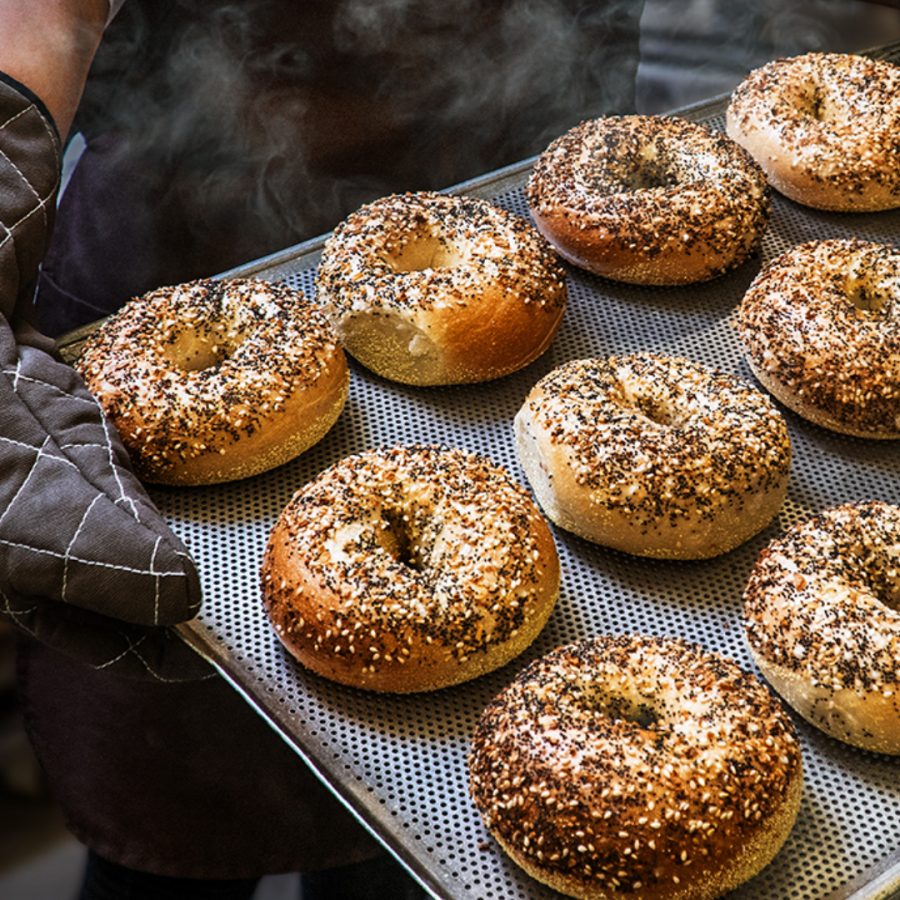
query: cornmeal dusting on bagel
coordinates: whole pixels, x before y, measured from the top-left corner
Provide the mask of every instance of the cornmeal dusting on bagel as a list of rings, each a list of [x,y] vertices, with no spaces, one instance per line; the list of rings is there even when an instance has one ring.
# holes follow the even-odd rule
[[[628,356],[571,361],[551,372],[535,386],[515,420],[520,459],[543,509],[554,522],[591,540],[640,555],[680,558],[700,558],[728,551],[764,527],[780,508],[786,489],[791,456],[790,440],[784,420],[766,396],[736,377],[687,360],[647,352]]]
[[[632,894],[647,898],[713,898],[735,887],[767,865],[785,841],[799,808],[803,764],[792,725],[777,700],[754,678],[732,662],[681,640],[631,635],[593,638],[560,648],[529,665],[483,712],[474,736],[469,759],[471,793],[487,827],[511,858],[532,876],[572,897],[609,898]]]
[[[878,752],[900,754],[900,507],[875,500],[838,506],[797,525],[763,551],[750,578],[745,595],[745,616],[748,642],[761,670],[777,689],[804,717],[837,739]]]
[[[326,318],[297,291],[282,284],[240,279],[234,280],[201,280],[156,290],[129,302],[90,336],[75,366],[120,433],[139,476],[148,481],[175,484],[203,484],[246,477],[284,463],[320,439],[337,418],[347,394],[348,374],[345,359]]]
[[[727,133],[749,151],[766,172],[771,184],[794,201],[817,208],[844,211],[870,211],[890,209],[900,205],[900,67],[885,61],[850,54],[812,53],[776,60],[754,71],[734,90],[727,112]]]
[[[680,284],[710,279],[743,262],[759,245],[769,214],[768,190],[764,174],[745,151],[725,136],[702,125],[675,117],[617,116],[585,121],[551,143],[536,162],[525,192],[538,228],[567,260],[592,272],[619,281],[649,284]]]
[[[553,251],[527,221],[477,198],[421,192],[387,196],[359,209],[338,226],[325,245],[317,276],[317,293],[349,352],[367,367],[387,378],[411,384],[428,385],[484,381],[505,375],[528,364],[545,350],[560,324],[567,300],[564,272]]]
[[[553,608],[559,588],[559,566],[550,530],[525,489],[513,483],[504,470],[474,453],[415,445],[370,451],[338,462],[297,493],[278,519],[269,541],[262,569],[262,592],[267,611],[282,642],[304,665],[329,678],[362,687],[397,692],[427,690],[466,680],[505,663],[534,640]]]
[[[748,289],[738,312],[738,328],[751,367],[760,381],[775,397],[799,414],[826,428],[860,437],[890,439],[900,438],[900,248],[854,239],[811,241],[794,247],[766,265]]]

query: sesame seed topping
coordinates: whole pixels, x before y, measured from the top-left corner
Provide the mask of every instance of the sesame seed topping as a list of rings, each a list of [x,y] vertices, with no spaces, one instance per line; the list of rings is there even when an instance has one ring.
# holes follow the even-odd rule
[[[278,412],[338,366],[344,367],[343,356],[326,317],[298,292],[283,284],[248,279],[218,280],[207,279],[159,289],[132,300],[91,334],[75,367],[117,427],[141,478],[163,482],[177,465],[205,456],[229,457],[216,462],[218,471],[242,478],[241,442],[260,436]]]
[[[386,679],[400,667],[417,667],[425,684],[441,666],[460,674],[466,661],[477,668],[491,651],[523,634],[534,636],[548,614],[558,590],[558,564],[549,531],[527,490],[514,483],[503,469],[477,454],[425,445],[412,445],[372,450],[340,461],[296,493],[276,523],[263,566],[263,595],[274,622],[290,623],[312,605],[321,615],[321,626],[307,636],[295,634],[289,644],[305,658],[321,659],[326,670],[345,649],[339,631],[359,627],[369,638],[355,647],[356,666],[368,666]],[[278,566],[294,573],[287,589],[278,589],[266,575],[278,555]],[[406,677],[411,686],[418,677],[411,671]]]
[[[707,126],[674,117],[652,116],[614,116],[585,121],[551,143],[536,162],[525,192],[539,228],[568,260],[607,277],[637,283],[674,284],[711,278],[744,261],[757,248],[771,209],[765,175],[742,148]]]
[[[738,312],[738,330],[750,362],[774,393],[790,407],[828,428],[862,436],[891,438],[900,435],[900,250],[894,247],[855,239],[801,243],[768,263],[748,288]]]
[[[566,875],[582,872],[585,886],[614,880],[651,889],[677,878],[689,879],[697,857],[728,857],[745,842],[756,840],[761,826],[757,811],[768,817],[783,809],[799,783],[802,760],[791,722],[777,701],[756,679],[729,660],[682,640],[637,636],[599,637],[559,648],[529,665],[487,706],[476,729],[469,758],[470,788],[476,805],[490,830],[531,864],[547,872]],[[719,802],[712,808],[701,792],[689,789],[689,780],[700,777]],[[666,811],[663,820],[646,821],[649,800]],[[710,738],[703,745],[695,739],[701,729]]]

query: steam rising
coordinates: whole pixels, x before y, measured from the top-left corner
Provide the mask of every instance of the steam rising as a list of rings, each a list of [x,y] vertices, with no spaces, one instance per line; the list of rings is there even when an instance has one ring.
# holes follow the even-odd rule
[[[168,173],[163,202],[176,202],[200,230],[224,228],[238,220],[242,232],[233,251],[238,262],[329,229],[360,203],[393,190],[442,187],[540,151],[550,139],[586,116],[633,109],[640,2],[597,4],[535,0],[513,2],[401,0],[290,3],[258,0],[220,6],[182,0],[183,19],[148,77],[132,82],[107,105],[128,142],[125,152],[145,170]],[[123,60],[156,37],[146,32],[104,49],[108,58]]]
[[[159,203],[182,212],[199,234],[219,235],[223,268],[330,229],[359,204],[392,191],[444,187],[541,151],[551,139],[586,117],[634,110],[640,25],[642,62],[641,112],[657,112],[729,89],[754,65],[774,56],[811,49],[849,49],[850,31],[838,33],[833,23],[851,19],[883,30],[887,16],[897,26],[897,10],[877,12],[857,0],[762,0],[739,5],[723,0],[692,0],[687,4],[634,0],[268,0],[210,4],[201,0],[125,4],[121,18],[137,28],[113,30],[103,51],[112,70],[153,47],[155,63],[104,100],[104,126],[112,122],[127,139],[125,152],[140,171],[160,173]],[[151,26],[162,8],[177,9],[177,26],[161,39]]]

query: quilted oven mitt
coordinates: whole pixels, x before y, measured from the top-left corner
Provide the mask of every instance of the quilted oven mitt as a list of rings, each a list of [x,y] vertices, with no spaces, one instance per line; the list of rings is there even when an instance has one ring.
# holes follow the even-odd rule
[[[55,128],[40,106],[4,79],[0,83],[0,367],[0,611],[25,632],[85,662],[130,676],[175,680],[207,674],[206,664],[165,626],[191,618],[200,607],[200,581],[185,547],[173,534],[134,475],[119,438],[74,370],[54,357],[52,342],[18,322],[21,307],[29,302],[29,287],[48,241],[59,178],[60,144]]]

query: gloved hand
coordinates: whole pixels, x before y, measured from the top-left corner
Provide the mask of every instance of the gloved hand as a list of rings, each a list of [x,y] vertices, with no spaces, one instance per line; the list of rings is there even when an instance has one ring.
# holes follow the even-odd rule
[[[59,174],[59,141],[47,116],[15,85],[0,83],[0,169],[0,474],[0,610],[27,633],[85,661],[129,675],[169,678],[195,677],[207,667],[164,627],[191,617],[200,609],[200,581],[185,547],[169,529],[131,469],[121,441],[73,369],[52,356],[52,343],[18,321],[48,238]]]

